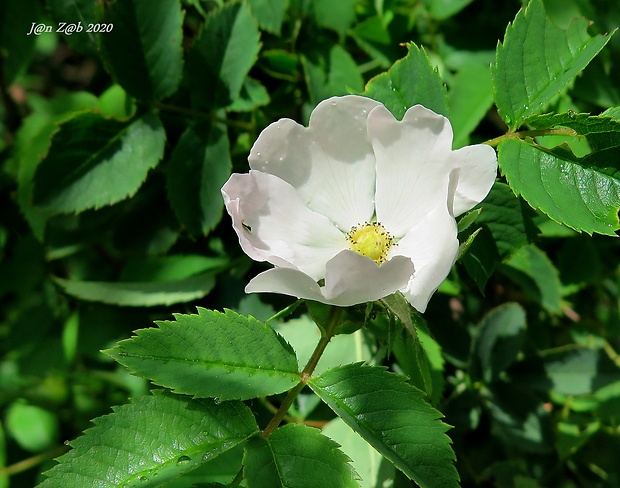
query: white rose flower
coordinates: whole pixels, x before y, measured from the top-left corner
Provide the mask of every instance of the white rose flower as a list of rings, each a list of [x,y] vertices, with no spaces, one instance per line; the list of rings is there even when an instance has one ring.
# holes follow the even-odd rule
[[[270,125],[260,134],[249,155],[250,174],[233,174],[221,190],[243,251],[256,261],[266,261],[276,266],[251,279],[245,292],[274,292],[339,306],[347,306],[380,299],[399,290],[418,311],[424,311],[432,295],[448,274],[456,259],[459,247],[455,217],[470,209],[485,198],[496,178],[497,160],[494,149],[487,145],[473,145],[452,151],[453,132],[448,119],[420,105],[411,107],[400,122],[379,102],[359,96],[343,96],[322,101],[313,111],[307,128],[289,119],[283,119]]]

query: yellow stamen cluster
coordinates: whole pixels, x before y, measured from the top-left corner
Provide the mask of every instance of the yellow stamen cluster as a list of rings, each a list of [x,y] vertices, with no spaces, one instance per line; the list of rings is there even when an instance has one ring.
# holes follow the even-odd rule
[[[393,238],[387,230],[378,222],[367,222],[362,225],[354,226],[348,234],[347,239],[350,244],[350,249],[360,254],[368,257],[374,260],[378,265],[385,261],[393,243]]]

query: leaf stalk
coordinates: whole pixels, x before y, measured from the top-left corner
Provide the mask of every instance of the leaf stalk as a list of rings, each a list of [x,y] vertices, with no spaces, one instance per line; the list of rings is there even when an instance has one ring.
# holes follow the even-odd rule
[[[286,415],[289,409],[297,397],[306,385],[331,339],[334,335],[336,329],[340,324],[345,309],[333,306],[330,311],[329,319],[326,327],[321,329],[321,337],[308,362],[301,373],[301,381],[293,388],[289,392],[266,428],[262,431],[261,436],[266,438],[275,430]]]

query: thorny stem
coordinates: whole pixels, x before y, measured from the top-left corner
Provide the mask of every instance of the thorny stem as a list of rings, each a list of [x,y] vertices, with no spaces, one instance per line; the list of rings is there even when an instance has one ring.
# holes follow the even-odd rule
[[[523,139],[527,137],[533,137],[549,135],[559,135],[578,136],[578,133],[572,129],[565,128],[563,129],[550,129],[528,130],[517,132],[509,132],[503,135],[490,140],[483,143],[493,147],[497,147],[502,142],[509,139]]]
[[[335,306],[331,308],[328,323],[319,341],[308,362],[301,373],[301,380],[294,388],[290,390],[274,416],[270,422],[260,435],[265,439],[275,430],[286,415],[289,409],[310,378],[324,351],[334,334],[335,330],[340,323],[344,309]]]

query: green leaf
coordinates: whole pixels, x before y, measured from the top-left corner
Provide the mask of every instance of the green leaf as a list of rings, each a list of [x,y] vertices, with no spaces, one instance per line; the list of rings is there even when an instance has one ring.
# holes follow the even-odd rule
[[[478,224],[489,230],[497,249],[500,259],[505,260],[523,246],[535,240],[538,230],[532,219],[534,212],[519,198],[514,195],[509,186],[500,182],[496,182],[483,202],[476,207],[483,210],[477,220]]]
[[[425,326],[417,329],[419,344],[416,344],[410,335],[396,332],[392,347],[394,356],[402,370],[409,378],[409,383],[426,392],[432,404],[438,404],[445,386],[444,371],[444,360],[442,354],[442,349],[438,342],[431,337]]]
[[[620,106],[615,106],[617,107],[611,107],[604,111],[601,115],[602,116],[612,117],[613,118],[617,120],[615,121],[620,121]]]
[[[479,232],[461,259],[468,273],[483,294],[488,280],[495,270],[500,261],[508,259],[515,252],[523,246],[533,241],[539,231],[532,219],[533,212],[520,198],[516,197],[508,186],[500,182],[496,182],[483,202],[476,207],[480,213],[475,222],[480,224]],[[467,234],[466,232],[463,236],[459,235],[459,239],[463,240]]]
[[[499,147],[498,158],[501,170],[506,177],[513,191],[524,198],[533,208],[538,208],[554,220],[576,230],[613,236],[620,226],[617,213],[620,209],[620,175],[616,175],[614,165],[620,151],[620,146],[608,151],[598,151],[582,158],[576,158],[566,150],[563,154],[553,153],[523,141],[513,139],[502,142]]]
[[[10,479],[8,475],[4,474],[3,473],[7,460],[6,437],[3,425],[0,422],[0,488],[9,488]]]
[[[540,399],[532,393],[531,389],[514,384],[495,383],[485,396],[486,403],[492,415],[493,428],[499,438],[503,438],[505,445],[510,448],[532,453],[542,453],[549,452],[553,445],[553,427],[549,411]]]
[[[33,179],[42,155],[48,152],[52,137],[58,128],[58,124],[68,119],[72,114],[97,107],[98,101],[94,95],[84,92],[74,92],[67,94],[63,94],[40,104],[34,112],[24,119],[23,123],[17,132],[16,141],[13,151],[15,163],[18,167],[17,179],[18,183],[17,199],[22,213],[29,224],[35,236],[42,241],[49,214],[46,210],[32,205]]]
[[[337,3],[332,0],[312,0],[315,18],[318,25],[330,29],[334,30],[339,33],[341,37],[344,37],[348,30],[355,21],[357,0],[339,0]]]
[[[561,459],[565,459],[573,455],[583,447],[591,438],[595,434],[601,429],[601,423],[597,421],[592,422],[584,426],[582,420],[574,422],[568,421],[561,421],[557,423],[556,444],[558,454]]]
[[[203,255],[193,254],[183,255],[179,254],[160,256],[140,257],[130,260],[123,269],[118,281],[127,282],[162,282],[178,280],[182,280],[198,274],[210,271],[218,271],[230,263],[227,258],[215,257],[208,257]]]
[[[589,23],[585,18],[577,18],[564,30],[554,25],[546,16],[542,0],[532,0],[525,9],[520,10],[512,24],[507,27],[504,42],[498,44],[495,63],[492,68],[494,98],[500,114],[512,132],[523,124],[525,119],[538,111],[569,84],[588,64],[608,42],[612,35],[591,37],[587,31]]]
[[[230,484],[241,470],[245,445],[240,445],[232,449],[225,452],[190,472],[186,473],[165,485],[165,488],[230,488]]]
[[[224,313],[198,308],[198,314],[190,315],[175,314],[175,321],[158,321],[159,328],[139,329],[135,337],[123,341],[105,352],[137,375],[146,377],[156,384],[170,388],[179,393],[185,393],[200,397],[216,397],[221,400],[254,398],[283,392],[295,386],[300,380],[294,351],[271,327],[251,317],[245,317],[229,310]]]
[[[260,68],[264,71],[271,77],[288,81],[296,82],[298,77],[298,71],[299,57],[294,53],[281,49],[269,49],[261,52],[261,57]]]
[[[459,220],[458,223],[458,234],[464,231],[473,225],[479,217],[482,210],[481,208],[476,208],[464,214]]]
[[[221,124],[204,122],[188,127],[173,151],[167,170],[167,188],[170,202],[179,220],[194,234],[206,234],[214,228],[221,219],[223,208],[223,202],[220,190],[230,175],[231,169],[231,162],[229,150],[229,142],[226,127]]]
[[[491,107],[493,103],[491,78],[489,69],[486,65],[472,63],[462,67],[452,79],[448,96],[450,119],[454,133],[453,148],[459,148],[469,143],[469,136],[479,124]]]
[[[126,282],[77,281],[58,278],[54,278],[55,282],[62,288],[64,292],[79,299],[123,306],[132,306],[145,307],[189,302],[204,297],[212,290],[215,285],[214,273],[210,271],[178,280],[160,281]]]
[[[408,47],[408,53],[406,57],[396,62],[389,71],[372,78],[367,84],[363,95],[367,96],[383,103],[397,119],[402,119],[407,109],[416,104],[420,104],[437,113],[448,116],[447,93],[437,69],[432,66],[424,49],[410,43]]]
[[[473,1],[474,0],[424,0],[432,17],[439,20],[444,20],[456,14]]]
[[[80,53],[94,57],[98,56],[98,36],[95,32],[89,31],[88,25],[102,22],[102,5],[96,2],[89,0],[50,0],[48,4],[53,18],[58,25],[62,22],[68,24],[80,24],[83,30],[70,35],[60,32],[70,47]]]
[[[534,129],[543,129],[563,127],[567,127],[573,129],[577,135],[585,136],[592,150],[597,151],[613,147],[620,146],[620,121],[610,116],[592,116],[586,113],[576,113],[569,111],[565,113],[555,114],[533,115],[524,122]]]
[[[405,344],[414,351],[413,355],[416,359],[418,368],[426,393],[431,396],[433,392],[433,384],[431,370],[431,366],[429,360],[422,347],[418,330],[419,329],[427,330],[427,326],[423,317],[405,298],[399,291],[380,300],[393,316],[397,318],[402,327],[411,338],[411,341],[404,339]]]
[[[0,3],[0,76],[8,88],[16,78],[27,66],[34,51],[36,35],[27,35],[33,27],[39,23],[40,17],[40,3],[36,0],[5,0]]]
[[[513,254],[502,268],[503,273],[507,275],[529,295],[549,311],[557,314],[561,312],[561,285],[558,271],[545,253],[533,245],[523,247]]]
[[[278,36],[280,35],[281,27],[284,20],[287,8],[288,8],[289,0],[248,0],[252,13],[258,22],[261,28],[269,32]]]
[[[163,154],[165,138],[164,129],[157,115],[150,113],[126,122],[102,117],[92,111],[74,116],[62,124],[54,136],[48,154],[38,167],[34,177],[34,203],[44,207],[53,214],[77,212],[113,204],[134,194],[143,183],[149,170],[157,165]]]
[[[374,488],[384,486],[392,486],[389,481],[394,480],[395,474],[395,469],[393,465],[379,454],[378,452],[337,416],[322,428],[322,433],[336,442],[341,446],[341,450],[352,459],[351,464],[360,477],[359,484],[360,488]]]
[[[515,303],[508,303],[494,309],[486,315],[480,325],[474,346],[473,357],[478,376],[483,378],[487,384],[497,381],[506,370],[515,360],[523,345],[526,325],[526,317],[525,312],[521,306]]]
[[[309,386],[344,421],[401,471],[423,488],[442,488],[457,487],[459,476],[452,463],[455,458],[446,433],[448,426],[439,420],[441,414],[427,403],[422,392],[405,382],[405,377],[387,372],[384,368],[367,366],[358,363],[335,368],[308,382]]]
[[[143,488],[162,486],[166,482],[194,469],[241,444],[259,430],[249,408],[239,402],[227,402],[217,403],[212,400],[196,400],[162,391],[156,391],[151,395],[133,399],[129,404],[114,408],[114,413],[94,419],[94,426],[86,431],[84,435],[69,444],[74,448],[58,459],[59,464],[45,474],[49,477],[39,487],[46,488],[62,486],[66,488],[83,488],[87,486],[122,487],[138,485]]]
[[[391,66],[392,62],[400,56],[400,47],[395,39],[400,37],[401,33],[395,32],[389,28],[399,24],[398,22],[391,22],[386,25],[385,20],[378,15],[368,18],[356,24],[349,34],[362,49],[383,69],[387,69]]]
[[[99,34],[107,62],[116,80],[130,94],[138,99],[149,100],[160,100],[169,96],[176,92],[182,76],[183,65],[182,50],[183,35],[182,31],[183,13],[180,0],[170,0],[163,2],[153,2],[149,0],[126,0],[118,2],[104,2],[105,10],[104,22],[113,25],[112,31]]]
[[[58,420],[54,414],[50,411],[35,405],[28,404],[22,401],[17,401],[9,406],[6,413],[6,428],[7,432],[17,443],[23,449],[33,452],[38,452],[50,449],[58,442],[59,432],[59,425]]]
[[[600,280],[605,266],[596,242],[588,236],[584,235],[579,235],[565,239],[557,255],[557,264],[562,283],[566,285],[564,294],[576,291],[587,284],[596,283]]]
[[[358,92],[363,90],[364,81],[355,61],[343,47],[337,44],[328,44],[324,43],[314,43],[311,48],[304,52],[301,59],[308,87],[311,103],[315,105],[321,101],[332,96],[338,96],[347,94],[349,89]]]
[[[134,116],[136,112],[136,100],[129,96],[125,90],[117,84],[113,84],[105,91],[100,95],[99,99],[98,110],[105,116],[115,117],[119,119],[126,119]]]
[[[605,386],[620,382],[620,368],[607,355],[603,350],[585,347],[574,347],[570,349],[549,351],[536,358],[531,359],[521,364],[513,373],[515,380],[534,389],[545,392],[551,390],[564,395],[575,396],[593,393]]]
[[[474,240],[469,245],[466,252],[460,259],[469,275],[474,281],[479,289],[480,293],[484,295],[486,283],[495,270],[500,260],[496,242],[488,228],[478,228]]]
[[[259,107],[265,106],[269,104],[270,100],[269,94],[265,86],[258,81],[250,77],[246,77],[239,98],[228,107],[227,108],[228,111],[237,112],[250,112]]]
[[[247,4],[243,2],[234,2],[212,12],[188,55],[187,67],[192,99],[198,107],[225,107],[236,101],[240,94],[246,75],[255,62],[260,48],[260,32]]]
[[[267,439],[256,437],[248,441],[243,463],[245,477],[250,488],[326,488],[358,488],[357,475],[351,466],[349,458],[338,449],[338,444],[322,434],[319,430],[300,424],[289,424],[275,430]]]

